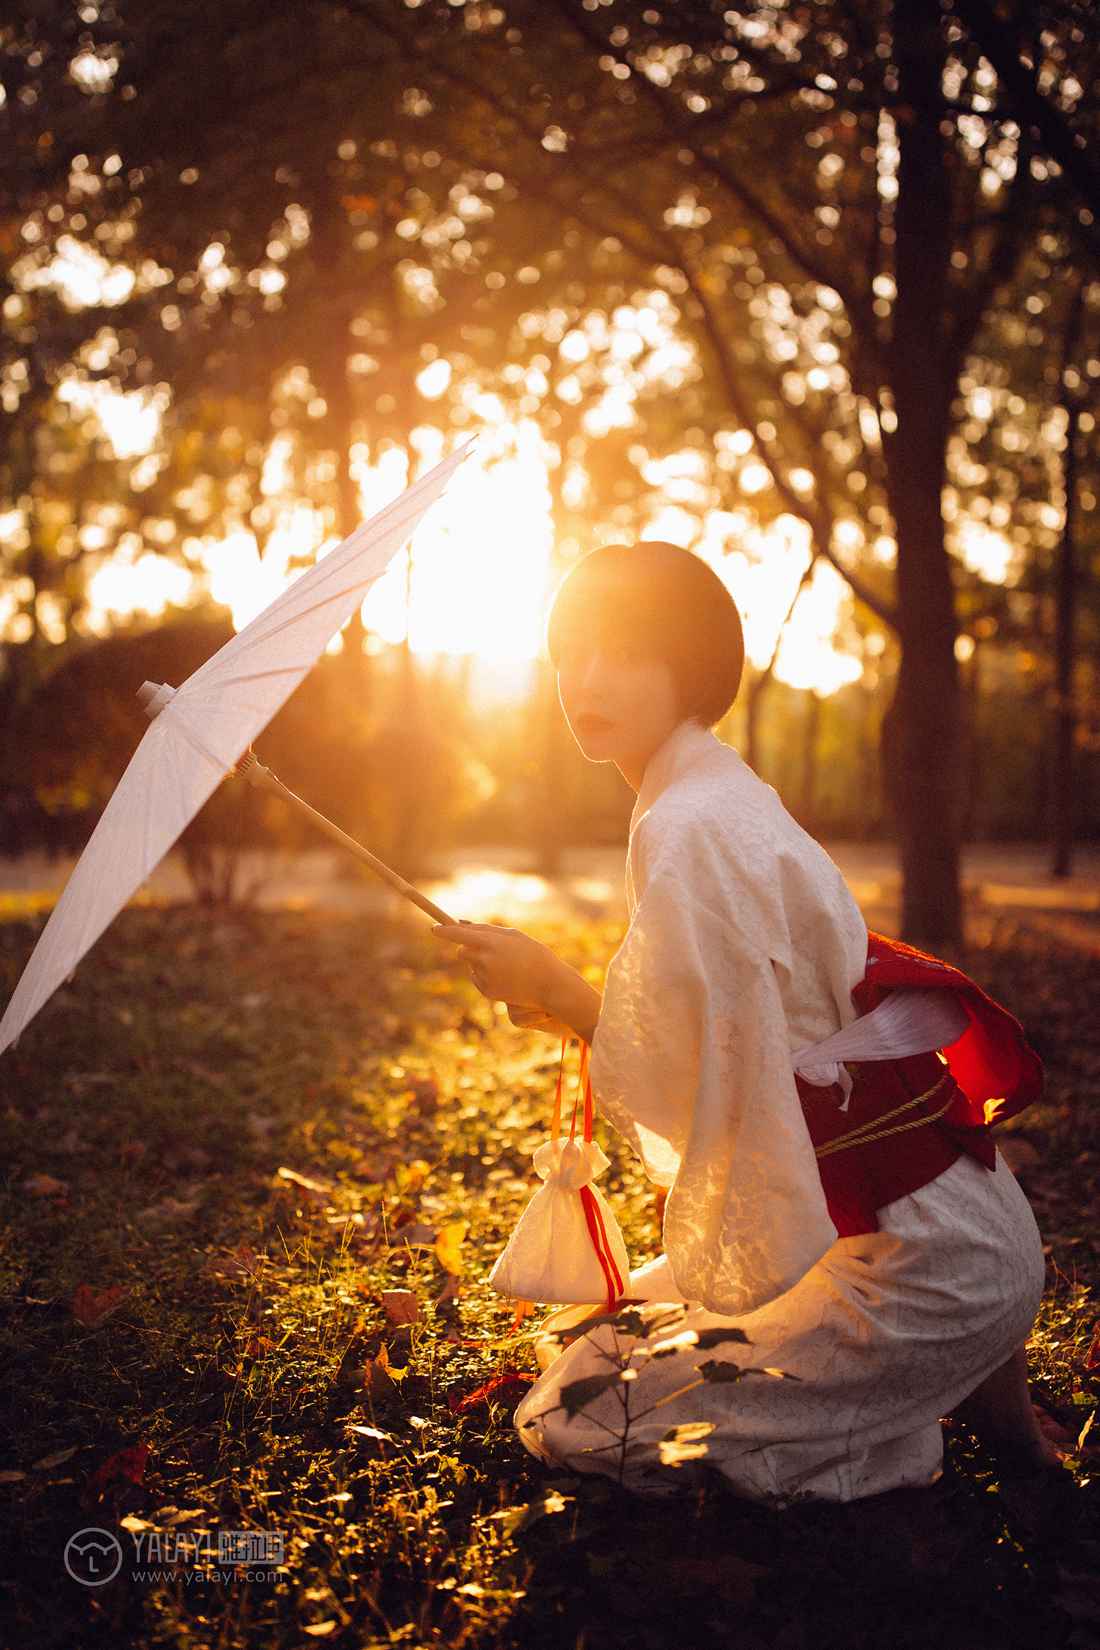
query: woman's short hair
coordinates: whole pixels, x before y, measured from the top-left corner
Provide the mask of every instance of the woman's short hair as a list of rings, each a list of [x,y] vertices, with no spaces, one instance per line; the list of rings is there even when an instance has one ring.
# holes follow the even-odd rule
[[[596,548],[577,561],[559,584],[547,619],[546,646],[555,670],[565,644],[572,640],[624,643],[644,656],[666,660],[676,680],[681,719],[692,717],[708,728],[720,721],[735,701],[743,674],[744,648],[742,622],[734,600],[714,570],[694,552],[663,541],[642,541],[632,546],[613,544]]]

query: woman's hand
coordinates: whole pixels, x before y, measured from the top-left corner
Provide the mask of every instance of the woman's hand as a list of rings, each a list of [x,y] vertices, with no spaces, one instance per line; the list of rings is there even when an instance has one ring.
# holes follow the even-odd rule
[[[504,1000],[509,1006],[509,1014],[548,1015],[546,1000],[554,970],[560,966],[559,960],[549,948],[521,931],[495,923],[479,924],[463,921],[457,924],[437,924],[430,932],[437,938],[460,947],[462,956],[478,989],[491,1001]],[[524,1024],[529,1022],[513,1019],[513,1023]]]

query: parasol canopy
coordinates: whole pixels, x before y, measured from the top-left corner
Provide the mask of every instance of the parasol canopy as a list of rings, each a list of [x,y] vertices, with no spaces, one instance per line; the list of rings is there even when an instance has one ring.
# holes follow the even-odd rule
[[[0,1054],[8,1048],[150,874],[259,733],[282,706],[397,553],[405,545],[475,443],[470,439],[347,537],[275,599],[177,688],[146,683],[140,692],[151,721],[47,921],[0,1022]]]

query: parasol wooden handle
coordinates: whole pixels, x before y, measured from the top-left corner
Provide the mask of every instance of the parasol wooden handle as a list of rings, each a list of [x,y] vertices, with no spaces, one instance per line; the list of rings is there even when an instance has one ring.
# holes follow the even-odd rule
[[[309,817],[318,828],[365,863],[393,888],[438,922],[452,925],[456,920],[388,866],[286,786],[249,750],[231,772],[233,776],[245,778],[251,784],[274,791]]]

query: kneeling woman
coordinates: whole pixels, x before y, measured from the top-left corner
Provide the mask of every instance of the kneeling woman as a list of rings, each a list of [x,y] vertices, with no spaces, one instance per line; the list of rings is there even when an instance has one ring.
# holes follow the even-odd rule
[[[680,1423],[704,1423],[705,1461],[739,1494],[776,1505],[804,1495],[840,1501],[934,1481],[942,1470],[942,1418],[968,1401],[967,1417],[1008,1463],[1058,1465],[1030,1406],[1023,1350],[1045,1285],[1042,1243],[1029,1203],[989,1136],[988,1125],[1038,1097],[1042,1070],[1017,1021],[957,969],[869,930],[837,866],[734,750],[711,731],[735,700],[744,666],[741,618],[723,583],[698,556],[665,543],[602,547],[582,559],[560,585],[548,622],[548,646],[566,719],[589,760],[614,762],[635,793],[626,866],[629,930],[608,966],[603,996],[534,939],[496,924],[444,925],[437,934],[460,945],[480,988],[492,999],[534,1005],[518,1022],[581,1038],[591,1049],[589,1076],[598,1109],[628,1140],[652,1181],[666,1189],[661,1256],[630,1274],[622,1296],[683,1306],[672,1327],[630,1335],[611,1323],[536,1346],[541,1373],[515,1412],[517,1432],[528,1450],[553,1466],[607,1474],[646,1494],[680,1489],[683,1473],[661,1464],[658,1442]],[[947,1055],[912,1035],[863,1062],[814,1064],[807,1053],[907,986],[912,1000],[956,994]],[[576,1414],[560,1402],[561,1388],[627,1359],[633,1374],[594,1393]],[[568,1312],[551,1314],[547,1331],[571,1321]]]

